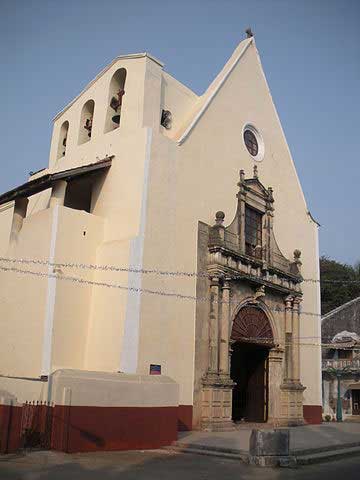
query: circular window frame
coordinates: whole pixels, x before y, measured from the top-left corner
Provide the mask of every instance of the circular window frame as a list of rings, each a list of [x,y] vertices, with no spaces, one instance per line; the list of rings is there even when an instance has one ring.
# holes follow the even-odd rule
[[[245,149],[249,156],[254,160],[259,162],[263,160],[265,151],[264,142],[262,136],[259,132],[252,124],[248,123],[246,124],[245,124],[242,130],[242,138]],[[258,151],[256,156],[252,155],[249,151],[247,146],[245,142],[244,135],[247,130],[251,132],[255,137],[258,145]]]

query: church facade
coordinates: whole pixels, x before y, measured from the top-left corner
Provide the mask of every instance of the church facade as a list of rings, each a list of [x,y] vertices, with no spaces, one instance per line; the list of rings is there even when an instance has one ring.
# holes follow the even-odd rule
[[[162,63],[148,54],[125,55],[114,60],[55,118],[48,168],[31,175],[27,182],[0,196],[0,317],[2,336],[0,388],[21,401],[49,398],[49,378],[60,370],[66,390],[66,372],[78,372],[79,378],[93,371],[97,382],[111,374],[169,377],[180,387],[176,404],[179,429],[227,430],[239,421],[268,422],[279,426],[321,422],[321,370],[319,270],[318,263],[318,226],[308,210],[293,161],[261,65],[253,36],[242,41],[204,94],[199,96],[166,72]],[[90,380],[82,384],[82,405],[92,397],[93,387]]]

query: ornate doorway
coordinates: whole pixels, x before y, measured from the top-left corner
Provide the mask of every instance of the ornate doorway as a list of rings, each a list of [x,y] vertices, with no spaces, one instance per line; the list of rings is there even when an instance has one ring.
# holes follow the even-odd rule
[[[268,319],[263,310],[253,306],[246,306],[240,310],[234,321],[232,329],[231,338],[233,345],[231,359],[231,364],[230,375],[235,385],[233,389],[232,398],[232,418],[234,422],[243,420],[253,422],[266,422],[268,418],[268,356],[270,347],[273,346],[273,336],[271,327]]]

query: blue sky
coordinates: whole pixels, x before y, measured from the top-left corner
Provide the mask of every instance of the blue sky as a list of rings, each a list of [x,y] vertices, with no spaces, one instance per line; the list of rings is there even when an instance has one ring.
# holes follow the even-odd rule
[[[341,261],[353,264],[360,259],[359,193],[360,168],[360,0],[185,0],[177,1],[147,0],[61,0],[0,0],[1,108],[0,124],[2,155],[1,162],[0,191],[5,191],[26,180],[28,172],[47,166],[53,116],[69,101],[107,64],[119,54],[147,51],[163,61],[167,71],[198,93],[202,93],[223,65],[239,41],[245,37],[244,30],[249,24],[254,32],[264,68],[311,212],[320,223],[320,252]]]

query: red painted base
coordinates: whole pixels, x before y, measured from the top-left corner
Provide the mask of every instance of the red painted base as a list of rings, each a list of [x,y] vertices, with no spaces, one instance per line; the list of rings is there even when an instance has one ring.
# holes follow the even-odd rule
[[[22,407],[20,406],[0,405],[0,453],[4,454],[7,453],[13,453],[17,451],[21,446],[21,417]]]
[[[71,406],[61,406],[57,405],[52,408],[52,421],[49,425],[49,444],[52,449],[67,452],[75,452],[115,450],[148,449],[157,448],[168,445],[177,439],[177,430],[192,430],[192,405],[182,405],[178,407],[107,407]],[[21,429],[23,406],[16,406],[0,405],[0,453],[12,453],[21,448],[24,440]],[[34,427],[39,427],[39,422],[35,422]],[[38,408],[35,404],[33,408]]]
[[[62,406],[56,405],[54,409],[52,437],[52,449],[71,453],[76,452],[113,450],[148,449],[157,448],[168,445],[177,439],[178,407],[153,407],[149,408],[131,407],[112,407]]]
[[[179,405],[178,410],[178,431],[191,431],[193,428],[192,422],[193,420],[193,406],[191,405]]]
[[[321,424],[322,422],[322,406],[312,405],[303,405],[303,413],[304,419],[307,424]]]

